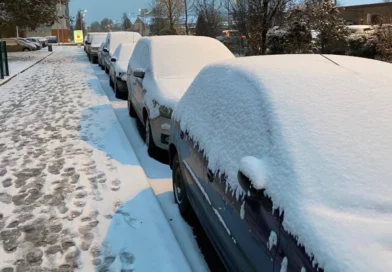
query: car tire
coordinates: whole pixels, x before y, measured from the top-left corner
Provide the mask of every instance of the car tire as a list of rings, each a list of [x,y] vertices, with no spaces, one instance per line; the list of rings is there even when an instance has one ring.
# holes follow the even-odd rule
[[[120,99],[124,98],[122,96],[122,94],[119,89],[118,86],[117,79],[114,83],[114,89],[115,97],[119,99]]]
[[[109,84],[111,88],[112,86],[113,92],[114,90],[114,83],[110,75],[109,76]]]
[[[26,52],[31,51],[29,48],[24,48],[23,51]]]
[[[174,200],[178,207],[181,214],[184,218],[187,218],[190,214],[191,208],[188,197],[186,192],[185,181],[181,171],[178,154],[175,154],[172,164],[172,170],[173,168],[172,174],[173,192]]]
[[[150,121],[148,115],[145,120],[145,142],[147,146],[147,151],[150,157],[154,158],[158,152],[158,149],[154,142],[152,134],[151,126]]]
[[[136,112],[133,106],[131,101],[130,101],[128,97],[128,101],[127,105],[128,103],[128,108],[129,116],[133,118],[137,117],[136,116]]]
[[[106,74],[109,74],[109,70],[105,65],[105,70]]]
[[[105,69],[103,65],[101,63],[100,67],[101,65],[101,70],[104,70]]]

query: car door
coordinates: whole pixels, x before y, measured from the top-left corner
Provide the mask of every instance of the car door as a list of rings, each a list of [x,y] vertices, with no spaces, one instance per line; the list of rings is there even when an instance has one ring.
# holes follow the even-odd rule
[[[210,220],[215,222],[213,230],[216,236],[221,235],[220,242],[225,254],[226,260],[235,268],[234,271],[273,271],[275,266],[275,272],[280,267],[280,263],[275,263],[275,253],[277,252],[279,231],[281,223],[281,219],[277,211],[273,212],[271,200],[262,193],[255,195],[243,195],[237,199],[227,182],[226,177],[223,173],[213,174],[206,164],[205,173],[205,190],[212,202],[210,214],[213,215]]]
[[[143,85],[143,80],[145,79],[137,78],[132,75],[133,76],[132,81],[133,79],[132,83],[134,88],[134,98],[135,102],[134,106],[136,111],[140,118],[143,123],[145,121],[143,120],[142,119],[143,115],[144,101],[144,96],[145,94],[148,90],[145,89]],[[148,68],[149,60],[149,49],[146,45],[140,52],[139,56],[139,60],[138,63],[143,67],[132,67],[135,69],[145,69],[146,71],[145,78],[149,72]]]

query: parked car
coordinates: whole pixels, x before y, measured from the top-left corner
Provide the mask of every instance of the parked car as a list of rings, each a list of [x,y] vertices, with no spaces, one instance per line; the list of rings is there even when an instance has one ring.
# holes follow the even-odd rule
[[[19,38],[17,39],[25,42],[30,43],[34,45],[35,45],[36,49],[37,50],[41,50],[42,48],[42,46],[40,42],[36,42],[26,38]]]
[[[94,37],[99,36],[103,36],[104,40],[106,39],[107,33],[108,32],[90,32],[85,36],[84,45],[85,50],[88,55],[91,53],[89,53],[91,49],[91,45],[93,38]]]
[[[134,32],[110,32],[107,36],[105,42],[105,44],[103,50],[103,63],[105,68],[105,72],[109,75],[109,70],[112,56],[113,56],[114,51],[120,43],[136,43],[141,37],[140,33]]]
[[[111,64],[109,70],[110,85],[114,90],[116,98],[127,98],[128,94],[126,81],[127,79],[127,70],[128,64],[132,54],[135,47],[135,43],[128,43],[130,44],[121,43],[115,50],[111,60]]]
[[[392,158],[392,142],[390,121],[392,117],[391,99],[392,79],[385,80],[391,71],[391,64],[367,59],[329,55],[327,59],[320,55],[282,55],[240,58],[210,65],[201,71],[177,105],[173,113],[169,151],[170,165],[173,170],[173,187],[174,197],[181,213],[186,216],[192,207],[226,267],[230,271],[392,271],[392,245],[384,237],[392,237],[392,213],[390,209],[392,190],[392,178],[390,169]]]
[[[102,43],[99,48],[98,51],[98,63],[102,70],[106,69],[104,67],[104,59],[103,61],[104,56],[103,53],[104,43]]]
[[[32,51],[36,50],[36,46],[30,43],[24,42],[26,41],[19,40],[16,38],[8,38],[3,40],[7,41],[6,42],[7,50],[9,52],[31,51]]]
[[[27,37],[29,38],[25,38],[27,39],[34,42],[40,43],[42,48],[46,47],[47,45],[47,40],[45,38],[39,37]]]
[[[196,36],[157,36],[155,37],[146,37],[139,40],[136,46],[129,63],[127,73],[128,101],[128,107],[130,116],[139,118],[145,128],[145,136],[146,142],[150,156],[153,156],[162,149],[168,150],[168,141],[170,134],[170,120],[172,112],[177,102],[182,96],[199,71],[206,65],[221,60],[234,58],[234,55],[218,40],[206,37]]]
[[[98,57],[98,51],[100,46],[106,39],[107,33],[103,33],[102,35],[94,35],[88,36],[89,41],[87,41],[86,49],[89,60],[94,63],[97,63]]]
[[[373,33],[374,31],[374,27],[370,25],[351,25],[347,26],[350,36],[357,35],[368,35]]]
[[[44,38],[46,39],[48,44],[49,44],[57,43],[57,37],[55,36],[48,36]]]

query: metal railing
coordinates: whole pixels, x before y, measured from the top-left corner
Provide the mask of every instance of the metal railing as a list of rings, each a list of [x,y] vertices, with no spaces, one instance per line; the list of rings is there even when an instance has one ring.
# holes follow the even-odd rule
[[[0,79],[4,79],[5,76],[9,76],[10,75],[9,72],[8,58],[7,51],[6,42],[4,41],[0,41]]]

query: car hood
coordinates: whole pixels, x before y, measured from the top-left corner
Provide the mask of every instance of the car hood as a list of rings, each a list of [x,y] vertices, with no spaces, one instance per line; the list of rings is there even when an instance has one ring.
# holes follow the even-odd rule
[[[147,91],[147,92],[144,98],[144,101],[149,108],[153,118],[160,113],[151,109],[157,108],[153,105],[155,100],[159,105],[163,105],[172,109],[174,109],[177,103],[181,98],[184,94],[192,82],[194,78],[192,77],[161,78],[159,79],[152,78],[151,73],[146,73],[146,77],[143,81],[143,86]]]

